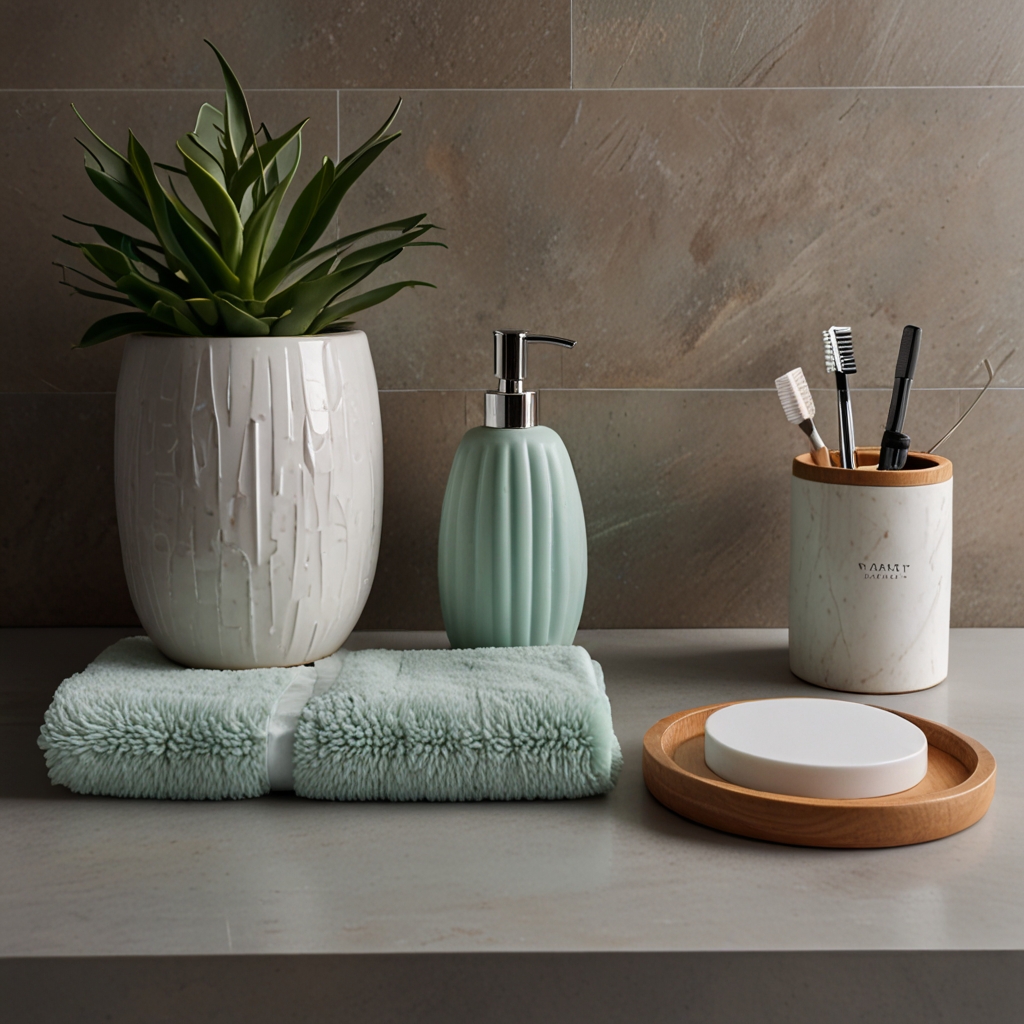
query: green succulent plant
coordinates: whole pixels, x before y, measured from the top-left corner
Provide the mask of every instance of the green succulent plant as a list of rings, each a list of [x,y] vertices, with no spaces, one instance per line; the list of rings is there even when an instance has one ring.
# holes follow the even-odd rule
[[[63,265],[64,284],[79,294],[133,308],[98,320],[83,334],[79,348],[131,333],[204,336],[292,336],[341,331],[352,327],[351,315],[386,300],[405,288],[429,283],[405,280],[355,294],[350,293],[375,270],[411,246],[442,245],[422,238],[436,226],[425,222],[425,214],[377,225],[317,247],[350,187],[401,133],[386,134],[397,114],[401,99],[379,130],[338,164],[325,156],[318,172],[299,194],[278,231],[280,209],[301,157],[301,133],[307,119],[273,139],[264,124],[256,131],[239,81],[217,48],[207,41],[219,60],[226,85],[223,111],[203,103],[194,130],[176,140],[184,167],[155,163],[130,131],[126,157],[103,141],[74,109],[95,143],[84,146],[86,173],[102,194],[151,233],[154,242],[102,225],[66,218],[96,231],[101,244],[58,239],[77,248],[106,281]],[[189,207],[173,180],[185,177],[202,209]],[[82,287],[66,280],[69,271],[97,287]],[[355,247],[355,243],[380,233],[392,237]],[[156,167],[170,172],[166,189],[157,177]]]

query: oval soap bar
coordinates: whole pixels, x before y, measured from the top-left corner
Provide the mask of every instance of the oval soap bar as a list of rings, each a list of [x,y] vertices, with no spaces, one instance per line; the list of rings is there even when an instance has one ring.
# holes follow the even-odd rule
[[[705,722],[705,764],[724,780],[747,788],[787,795],[829,799],[853,799],[883,796],[907,790],[923,780],[928,768],[928,743],[923,731],[902,717],[874,707],[836,699],[784,698],[737,703],[713,712]]]

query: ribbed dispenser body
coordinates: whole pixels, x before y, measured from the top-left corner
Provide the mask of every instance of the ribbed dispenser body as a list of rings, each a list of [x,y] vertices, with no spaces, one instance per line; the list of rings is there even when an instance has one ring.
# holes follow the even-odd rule
[[[582,614],[587,578],[587,555],[585,521],[578,486],[568,452],[558,434],[543,425],[522,429],[473,428],[465,435],[456,454],[444,498],[439,539],[439,585],[443,616],[450,643],[457,648],[556,645],[572,644]]]

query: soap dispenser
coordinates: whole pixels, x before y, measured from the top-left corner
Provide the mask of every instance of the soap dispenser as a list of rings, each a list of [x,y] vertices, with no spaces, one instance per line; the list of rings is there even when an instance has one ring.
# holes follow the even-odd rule
[[[442,613],[449,640],[454,648],[571,645],[581,618],[587,579],[586,531],[581,498],[569,454],[558,433],[537,423],[537,393],[523,390],[529,344],[541,342],[572,348],[575,342],[518,330],[494,331],[494,371],[499,380],[498,389],[484,393],[485,425],[467,431],[456,453],[443,502],[439,540],[438,569]]]

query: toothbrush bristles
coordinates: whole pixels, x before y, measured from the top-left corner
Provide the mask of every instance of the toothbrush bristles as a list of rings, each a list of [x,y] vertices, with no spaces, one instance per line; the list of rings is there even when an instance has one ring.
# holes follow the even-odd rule
[[[833,326],[828,330],[823,332],[826,372],[831,373],[840,372],[846,374],[852,374],[857,372],[852,340],[852,331],[850,327]]]
[[[826,329],[823,333],[824,353],[826,373],[831,374],[835,373],[837,362],[837,355],[833,332]]]
[[[814,402],[802,368],[798,367],[779,378],[775,382],[780,401],[789,422],[797,424],[813,419],[815,408]]]
[[[850,327],[834,327],[839,356],[839,365],[843,373],[852,374],[857,372],[852,339],[852,331]]]

